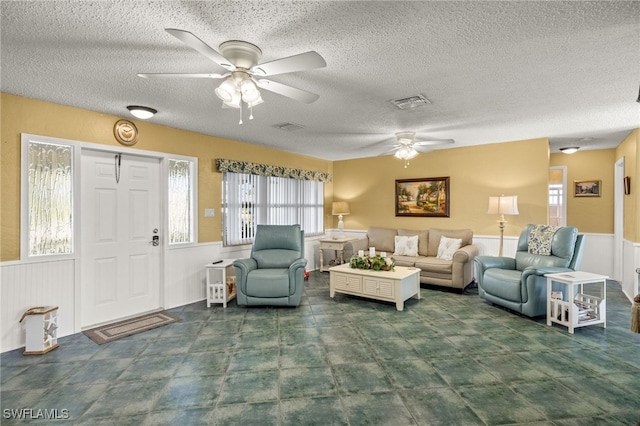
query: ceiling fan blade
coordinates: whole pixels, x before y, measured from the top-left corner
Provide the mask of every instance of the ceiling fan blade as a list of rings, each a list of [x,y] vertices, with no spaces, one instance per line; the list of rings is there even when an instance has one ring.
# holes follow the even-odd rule
[[[316,51],[310,51],[305,53],[300,54],[256,65],[251,70],[255,75],[264,76],[268,76],[286,73],[308,70],[318,68],[326,67],[326,62]]]
[[[167,28],[166,31],[187,45],[226,69],[231,71],[235,70],[235,66],[220,54],[192,33],[188,31],[177,29]]]
[[[455,142],[453,139],[432,139],[434,140],[416,141],[413,146],[432,146],[446,144],[451,144]]]
[[[258,86],[266,90],[306,103],[312,103],[318,99],[319,95],[300,89],[287,85],[270,80],[264,79],[255,79]]]
[[[218,79],[226,77],[230,75],[230,73],[221,74],[209,73],[210,74],[203,73],[197,74],[199,73],[138,73],[137,76],[144,78],[197,78],[214,79]]]
[[[422,146],[414,145],[413,148],[417,151],[422,153],[426,153],[431,151],[433,147],[432,145],[430,146]]]

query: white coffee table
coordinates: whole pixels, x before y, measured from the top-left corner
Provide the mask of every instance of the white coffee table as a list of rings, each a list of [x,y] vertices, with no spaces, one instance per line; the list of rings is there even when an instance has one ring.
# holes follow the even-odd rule
[[[397,311],[403,311],[405,301],[412,297],[420,300],[420,285],[418,268],[396,266],[394,271],[379,271],[350,268],[349,264],[343,264],[329,269],[330,277],[330,298],[334,297],[336,293],[349,294],[379,300],[395,302]]]

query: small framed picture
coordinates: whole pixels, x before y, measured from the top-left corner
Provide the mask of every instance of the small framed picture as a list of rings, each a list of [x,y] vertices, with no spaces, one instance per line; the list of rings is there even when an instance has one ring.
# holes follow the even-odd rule
[[[579,181],[574,181],[574,197],[601,197],[601,180],[581,180]]]

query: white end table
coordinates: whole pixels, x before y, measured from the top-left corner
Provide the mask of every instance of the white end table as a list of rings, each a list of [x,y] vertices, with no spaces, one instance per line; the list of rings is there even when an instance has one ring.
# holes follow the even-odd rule
[[[550,326],[554,323],[566,326],[570,334],[574,333],[575,328],[599,324],[606,329],[606,282],[608,276],[579,271],[546,274],[547,282],[547,325]],[[584,284],[598,284],[599,292],[598,296],[584,293]],[[552,286],[554,282],[562,284],[567,294],[552,294]]]
[[[338,238],[334,239],[323,239],[319,240],[320,246],[320,272],[328,271],[331,266],[339,265],[344,263],[344,255],[345,245],[350,242],[354,240],[353,238]],[[333,265],[324,266],[324,250],[334,250],[335,256]]]
[[[235,270],[233,265],[234,259],[225,259],[216,263],[210,263],[205,265],[207,308],[213,303],[222,303],[225,309],[228,302],[236,297],[235,276]]]

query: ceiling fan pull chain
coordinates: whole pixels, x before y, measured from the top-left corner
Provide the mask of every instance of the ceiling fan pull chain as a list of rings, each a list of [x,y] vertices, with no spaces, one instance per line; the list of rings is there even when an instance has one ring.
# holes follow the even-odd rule
[[[250,115],[249,119],[252,120],[253,120],[254,116],[253,118],[252,108],[253,108],[252,104],[250,105],[249,106],[250,111]]]
[[[239,106],[240,119],[239,120],[239,125],[242,125],[243,124],[242,115],[242,101],[240,101]]]

